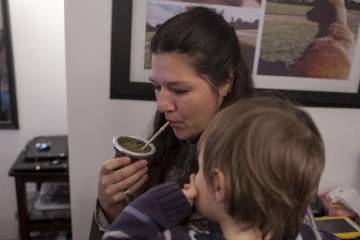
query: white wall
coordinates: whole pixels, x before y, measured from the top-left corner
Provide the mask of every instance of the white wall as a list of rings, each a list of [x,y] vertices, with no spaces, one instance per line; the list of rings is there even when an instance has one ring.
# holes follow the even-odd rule
[[[360,109],[346,109],[324,108],[307,108],[308,112],[311,114],[318,126],[322,134],[325,143],[326,153],[326,166],[320,184],[320,191],[327,191],[336,186],[342,185],[340,186],[355,187],[360,193]]]
[[[67,116],[66,97],[64,27],[64,4],[62,0],[38,0],[34,1],[24,0],[10,0],[9,2],[14,58],[16,89],[20,130],[0,130],[0,187],[1,191],[0,204],[0,240],[17,239],[18,225],[14,214],[17,210],[14,179],[8,176],[8,171],[17,156],[28,140],[37,135],[67,134]]]
[[[155,104],[151,102],[146,102],[110,100],[109,96],[110,44],[111,1],[85,0],[65,1],[66,64],[67,74],[68,108],[70,163],[71,201],[72,213],[73,239],[88,239],[88,236],[92,213],[95,205],[98,172],[103,161],[110,159],[113,154],[112,137],[120,133],[140,136],[146,133],[147,125],[155,109]]]
[[[88,239],[89,229],[96,196],[97,180],[99,170],[102,162],[112,156],[112,150],[111,138],[118,133],[144,135],[148,123],[155,108],[155,104],[151,102],[137,101],[109,100],[110,54],[111,10],[111,1],[85,0],[65,1],[66,67],[67,73],[69,142],[70,142],[70,169],[73,239]],[[338,109],[308,108],[309,112],[313,115],[324,137],[327,150],[327,164],[321,185],[321,190],[325,190],[337,185],[343,185],[356,187],[360,190],[360,109]]]

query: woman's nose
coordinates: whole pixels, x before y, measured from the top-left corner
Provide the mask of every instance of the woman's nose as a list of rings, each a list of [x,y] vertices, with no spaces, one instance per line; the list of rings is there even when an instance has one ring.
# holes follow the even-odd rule
[[[175,110],[175,105],[170,92],[169,91],[165,89],[161,89],[156,95],[156,98],[158,111],[163,112],[170,112]]]

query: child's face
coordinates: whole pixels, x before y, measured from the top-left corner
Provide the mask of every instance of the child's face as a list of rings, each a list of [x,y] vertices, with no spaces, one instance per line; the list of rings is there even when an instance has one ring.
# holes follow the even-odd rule
[[[217,202],[215,198],[213,189],[211,187],[206,181],[203,170],[203,156],[202,151],[204,150],[201,150],[199,156],[198,155],[199,170],[196,175],[195,178],[195,185],[197,189],[197,195],[195,199],[195,207],[200,214],[205,217],[211,220],[216,221],[217,219],[217,209],[219,208],[219,204]]]

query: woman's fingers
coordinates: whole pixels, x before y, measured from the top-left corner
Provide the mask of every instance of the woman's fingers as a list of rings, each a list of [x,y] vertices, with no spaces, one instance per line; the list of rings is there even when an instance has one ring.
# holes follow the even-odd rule
[[[102,171],[103,175],[100,175],[99,188],[99,192],[103,200],[109,199],[106,202],[112,203],[115,199],[119,199],[119,197],[114,197],[114,195],[120,192],[129,189],[133,185],[137,183],[148,171],[147,164],[147,160],[139,160],[135,162],[131,163],[127,165],[123,165],[127,159],[123,158],[113,159],[119,161],[119,164],[113,163],[116,161],[108,161],[108,164],[104,164],[105,171]],[[119,166],[123,167],[119,169],[114,171],[107,171],[109,170]],[[136,184],[133,189],[137,189]]]
[[[104,211],[106,216],[110,219],[114,219],[120,212],[124,208],[125,204],[124,200],[130,195],[139,189],[147,179],[147,175],[146,174],[148,170],[147,165],[147,161],[143,160],[132,162],[129,157],[121,157],[109,160],[104,163],[100,171],[98,185],[98,196],[99,202]],[[126,196],[125,191],[127,194]]]
[[[109,191],[115,193],[124,190],[128,189],[133,185],[139,181],[148,171],[148,167],[143,167],[145,168],[142,168],[128,177],[123,179],[123,180],[114,184],[109,187]]]
[[[100,171],[100,175],[103,175],[110,174],[114,171],[127,165],[131,163],[131,161],[129,157],[119,157],[121,158],[116,158],[105,161]]]
[[[146,167],[147,167],[147,161],[145,160],[138,160],[115,171],[111,174],[111,180],[110,178],[111,183],[117,183],[124,180],[128,178],[140,170]]]
[[[104,209],[108,209],[112,206],[121,203],[125,196],[120,196],[125,191],[133,186],[134,191],[138,188],[136,184],[147,172],[147,161],[143,160],[139,160],[135,162],[131,163],[131,160],[127,157],[121,157],[106,161],[103,165],[100,173],[98,185],[98,195],[99,201],[101,205]]]
[[[147,181],[148,177],[148,175],[145,175],[141,177],[139,181],[138,181],[133,185],[128,189],[132,192],[135,192]]]
[[[148,175],[144,175],[134,184],[128,188],[121,191],[116,192],[118,193],[113,194],[113,198],[112,199],[114,203],[121,201],[122,201],[128,197],[128,195],[127,194],[131,194],[130,195],[137,191],[146,181],[148,179]],[[126,195],[125,191],[129,191]]]

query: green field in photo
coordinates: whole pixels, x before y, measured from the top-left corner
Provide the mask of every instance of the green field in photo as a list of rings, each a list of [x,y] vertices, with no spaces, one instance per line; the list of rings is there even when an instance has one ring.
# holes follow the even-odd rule
[[[311,10],[311,6],[297,5],[291,4],[277,3],[267,2],[266,7],[266,13],[277,14],[297,15],[300,15],[305,16],[305,14],[310,8]]]
[[[303,51],[306,47],[314,38],[317,32],[317,25],[312,23],[302,22],[293,22],[284,20],[283,21],[279,20],[265,20],[264,25],[264,29],[262,37],[261,52],[261,58],[266,61],[282,61],[291,64],[295,59],[301,55]]]
[[[288,65],[292,64],[303,52],[306,47],[314,40],[318,30],[318,24],[310,21],[306,17],[306,12],[312,8],[311,6],[277,3],[267,3],[266,8],[266,15],[263,28],[260,56],[263,60],[272,62],[276,61],[280,61],[284,62]],[[360,17],[360,11],[348,10],[348,23],[349,27],[356,36],[359,27]]]

